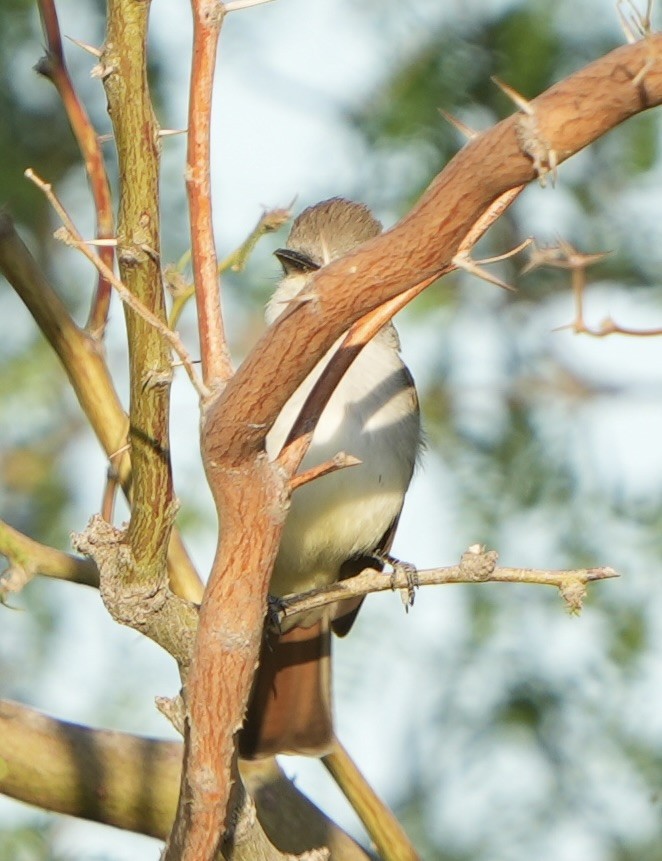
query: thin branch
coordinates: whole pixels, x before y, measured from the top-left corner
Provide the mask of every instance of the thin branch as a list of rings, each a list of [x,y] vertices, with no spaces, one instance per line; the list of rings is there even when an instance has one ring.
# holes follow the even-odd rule
[[[243,271],[249,257],[259,240],[265,235],[278,229],[292,217],[289,208],[277,208],[264,212],[256,225],[241,245],[223,259],[218,265],[218,275],[230,269],[236,272]],[[195,286],[186,282],[181,272],[190,259],[190,252],[186,252],[176,266],[166,268],[164,275],[169,290],[173,298],[173,302],[168,321],[169,328],[174,329],[186,304],[195,294]]]
[[[225,12],[223,5],[216,0],[192,0],[194,28],[189,104],[186,182],[189,207],[193,277],[195,283],[202,365],[202,375],[206,386],[213,389],[231,377],[233,368],[223,324],[217,261],[213,229],[210,170],[211,156],[210,152],[212,95],[218,40]]]
[[[168,342],[180,359],[194,387],[202,399],[208,395],[208,391],[198,377],[191,358],[177,333],[173,331],[142,303],[134,295],[114,274],[103,262],[97,254],[90,250],[65,209],[55,194],[51,185],[39,177],[32,169],[28,168],[25,172],[26,178],[33,182],[45,195],[63,222],[65,232],[57,231],[56,237],[80,251],[107,279],[117,292],[123,302],[158,332]]]
[[[376,794],[337,737],[334,737],[332,750],[322,758],[322,763],[342,790],[350,804],[363,823],[382,861],[420,861],[420,857],[415,850],[397,819]]]
[[[99,573],[97,567],[91,560],[71,555],[37,542],[0,520],[0,553],[6,557],[11,565],[0,576],[0,594],[20,591],[36,574],[95,587],[99,585]]]
[[[580,610],[585,587],[590,583],[620,576],[610,567],[570,570],[550,570],[506,567],[496,567],[497,555],[494,551],[485,552],[482,548],[474,547],[465,553],[459,565],[435,568],[412,572],[396,565],[391,575],[377,569],[367,568],[356,576],[335,583],[329,586],[297,595],[282,596],[282,606],[274,622],[281,623],[285,620],[338,601],[365,596],[371,593],[392,590],[410,591],[413,579],[415,587],[448,584],[498,582],[537,584],[558,587],[571,610]],[[571,587],[577,587],[576,594]]]
[[[534,249],[529,262],[522,272],[529,272],[542,266],[547,266],[551,268],[566,269],[571,271],[572,287],[575,314],[573,322],[562,325],[557,329],[570,329],[576,334],[585,334],[598,338],[616,334],[635,337],[657,337],[662,335],[662,328],[641,329],[622,326],[608,316],[596,327],[589,326],[585,321],[584,302],[587,283],[587,269],[602,260],[607,254],[603,252],[588,254],[577,251],[568,241],[560,240],[557,245]]]
[[[340,452],[332,458],[293,477],[290,482],[290,489],[292,492],[302,486],[321,477],[345,468],[355,466],[360,464],[361,460],[344,452]]]
[[[48,46],[46,56],[37,64],[36,69],[53,83],[59,93],[85,163],[95,206],[98,239],[114,237],[114,222],[110,189],[103,155],[98,137],[88,115],[73,86],[65,61],[57,14],[53,0],[38,0],[42,23]],[[109,280],[103,272],[99,271],[97,290],[91,307],[86,329],[96,337],[101,337],[106,324],[110,300],[111,288]],[[100,257],[105,266],[112,270],[114,257],[113,246],[101,248]]]
[[[612,318],[608,316],[602,320],[598,327],[591,328],[586,325],[579,329],[576,324],[571,324],[574,331],[583,333],[593,337],[600,338],[615,334],[640,338],[653,337],[658,337],[662,335],[662,328],[641,329],[626,327],[615,322]]]

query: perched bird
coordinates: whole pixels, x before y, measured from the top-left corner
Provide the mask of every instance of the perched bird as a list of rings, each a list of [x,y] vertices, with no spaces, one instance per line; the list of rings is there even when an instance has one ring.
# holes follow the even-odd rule
[[[370,566],[389,551],[421,444],[419,405],[413,380],[400,355],[399,339],[392,323],[387,325],[363,348],[340,381],[320,417],[301,470],[320,464],[342,451],[358,458],[361,464],[327,474],[294,491],[270,585],[270,594],[280,596],[325,586]],[[330,747],[333,735],[330,678],[330,628],[342,635],[350,629],[361,600],[345,601],[286,621],[278,634],[266,635],[240,740],[240,753],[246,759],[286,752],[322,756]],[[286,246],[274,252],[285,272],[266,309],[267,323],[272,323],[307,285],[318,270],[381,232],[381,225],[364,205],[335,197],[305,209],[294,222]],[[310,391],[342,341],[340,337],[286,403],[267,437],[267,453],[272,459],[278,455]]]

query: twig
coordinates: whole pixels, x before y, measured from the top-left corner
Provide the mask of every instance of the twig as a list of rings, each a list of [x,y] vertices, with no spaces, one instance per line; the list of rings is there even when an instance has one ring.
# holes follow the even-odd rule
[[[243,271],[248,259],[259,239],[265,235],[278,229],[292,217],[289,207],[264,211],[257,224],[241,245],[224,258],[218,265],[218,275],[230,269],[236,272]],[[173,299],[173,302],[168,321],[169,327],[174,330],[186,304],[195,294],[195,286],[186,282],[181,273],[183,269],[189,261],[191,256],[190,251],[185,253],[175,266],[167,267],[163,274]]]
[[[97,238],[114,237],[114,222],[110,189],[99,139],[87,113],[74,88],[65,61],[56,9],[53,0],[38,0],[42,23],[48,46],[46,55],[36,66],[37,71],[49,79],[57,89],[84,159],[94,201],[97,221]],[[97,290],[91,307],[86,328],[97,338],[101,335],[106,324],[110,300],[111,286],[107,277],[99,270]],[[106,267],[113,269],[114,251],[110,246],[101,248],[100,257]]]
[[[616,334],[635,337],[654,337],[662,335],[662,328],[639,329],[622,326],[608,316],[596,327],[591,327],[586,323],[584,313],[584,299],[587,283],[586,272],[589,267],[602,260],[606,256],[606,252],[587,254],[577,251],[568,241],[560,240],[556,246],[536,248],[523,272],[529,272],[541,266],[547,266],[551,268],[568,269],[571,273],[575,312],[574,320],[556,329],[570,329],[576,334],[585,334],[598,338]]]
[[[191,359],[178,334],[170,329],[152,312],[137,299],[92,250],[90,250],[52,189],[51,185],[40,178],[32,169],[28,168],[23,174],[43,192],[63,222],[65,233],[57,231],[56,236],[66,243],[76,248],[103,274],[118,293],[123,302],[150,325],[156,329],[170,345],[179,357],[194,387],[202,399],[208,395],[208,390],[198,378]]]
[[[598,338],[605,337],[614,334],[637,337],[657,337],[662,335],[662,328],[642,329],[629,328],[616,323],[610,316],[604,318],[598,328],[591,328],[584,324],[580,329],[576,324],[570,324],[575,332],[586,334]]]
[[[492,551],[485,552],[480,548],[470,548],[459,565],[417,571],[414,576],[417,587],[446,584],[495,582],[526,583],[554,586],[560,589],[571,610],[580,610],[583,591],[588,583],[618,577],[617,573],[610,567],[570,570],[550,570],[506,567],[496,567],[497,554]],[[362,597],[371,593],[389,590],[408,590],[411,584],[411,573],[396,567],[392,573],[387,575],[376,569],[368,568],[355,576],[328,586],[297,595],[283,596],[281,600],[283,604],[277,615],[277,621],[281,622],[294,616],[349,598]],[[582,587],[577,594],[569,590],[573,586]]]
[[[340,452],[332,458],[293,477],[290,482],[290,490],[293,491],[306,484],[323,476],[342,469],[358,465],[362,462],[357,458],[344,452]]]
[[[193,278],[195,283],[203,378],[205,385],[213,388],[232,377],[233,369],[223,324],[217,261],[213,231],[210,171],[210,135],[212,96],[218,38],[225,12],[223,5],[215,0],[192,0],[194,30],[189,104],[186,182],[190,217]]]
[[[279,229],[292,218],[291,204],[287,207],[282,207],[264,211],[256,225],[244,241],[219,264],[218,268],[219,274],[231,268],[234,272],[242,272],[249,257],[256,245],[263,236]]]
[[[99,585],[99,573],[96,565],[91,560],[71,555],[37,542],[0,520],[0,554],[5,556],[10,563],[9,568],[0,574],[0,597],[3,593],[20,591],[34,576],[40,575],[95,587]]]
[[[419,857],[400,824],[388,807],[382,802],[337,737],[334,737],[332,750],[322,758],[322,762],[342,791],[352,807],[361,820],[377,850],[382,861],[419,861]]]

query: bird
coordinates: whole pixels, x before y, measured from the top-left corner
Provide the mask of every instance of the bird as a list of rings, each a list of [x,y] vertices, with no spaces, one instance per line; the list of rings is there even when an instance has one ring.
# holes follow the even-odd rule
[[[419,403],[413,379],[401,357],[399,339],[393,323],[388,323],[364,346],[345,373],[322,411],[300,469],[307,470],[344,452],[360,459],[360,464],[327,474],[298,488],[293,493],[269,587],[270,595],[277,597],[326,586],[369,567],[381,567],[389,551],[422,444]],[[279,632],[266,630],[239,743],[240,756],[249,760],[283,753],[322,756],[332,748],[334,738],[330,670],[331,630],[342,636],[350,630],[362,599],[350,599],[285,620]],[[307,208],[294,220],[286,245],[274,252],[284,273],[265,310],[266,323],[272,324],[290,307],[320,269],[382,232],[380,223],[365,205],[336,196]],[[341,335],[285,404],[265,439],[268,458],[276,459],[307,397],[341,343]]]

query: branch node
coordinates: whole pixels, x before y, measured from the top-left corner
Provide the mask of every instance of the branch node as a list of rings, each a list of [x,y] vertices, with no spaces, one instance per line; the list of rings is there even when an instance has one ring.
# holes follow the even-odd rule
[[[559,592],[566,605],[568,612],[572,615],[579,615],[583,607],[583,602],[587,592],[587,587],[585,582],[576,577],[568,577],[559,584]]]
[[[155,697],[155,703],[157,708],[172,725],[178,733],[183,736],[185,731],[185,705],[181,694],[174,697],[165,697],[159,696]]]
[[[541,133],[535,113],[521,113],[516,126],[516,136],[524,154],[530,157],[533,163],[533,167],[538,177],[540,186],[545,188],[548,174],[551,176],[551,185],[554,186],[556,182],[558,169],[558,155],[550,143]]]
[[[495,570],[498,559],[498,552],[493,550],[486,551],[485,546],[476,544],[469,547],[461,557],[460,566],[460,570],[463,577],[472,582],[483,582],[489,580]]]
[[[4,604],[6,596],[10,593],[19,593],[34,577],[36,572],[32,570],[27,566],[12,562],[0,575],[0,603]]]
[[[516,136],[524,154],[530,157],[541,186],[545,187],[547,174],[551,175],[552,187],[556,181],[558,162],[558,156],[551,144],[541,133],[534,105],[514,89],[496,77],[492,77],[493,81],[518,108],[521,112],[516,125]]]

